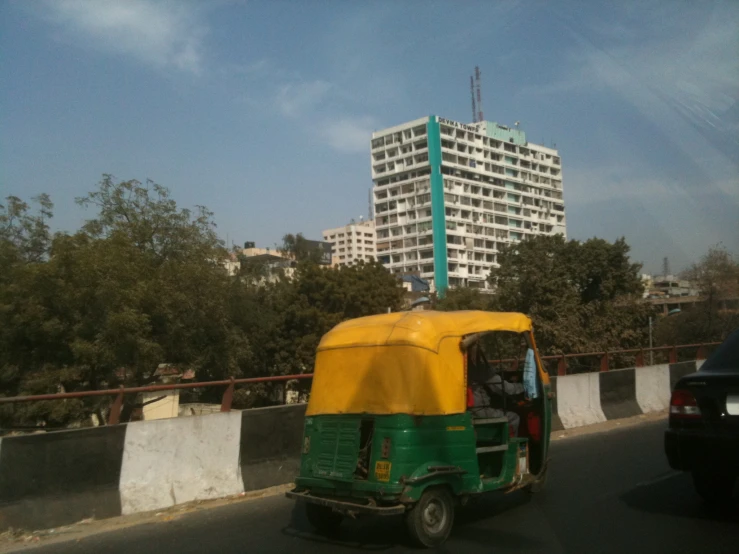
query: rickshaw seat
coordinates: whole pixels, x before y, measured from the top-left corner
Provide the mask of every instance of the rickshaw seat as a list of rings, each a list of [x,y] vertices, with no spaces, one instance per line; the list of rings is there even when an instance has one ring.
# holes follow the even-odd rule
[[[496,418],[473,418],[472,421],[473,425],[482,425],[491,424],[508,423],[508,417],[498,417]]]
[[[476,453],[478,454],[494,452],[500,452],[508,450],[508,443],[503,445],[485,446],[476,448]]]

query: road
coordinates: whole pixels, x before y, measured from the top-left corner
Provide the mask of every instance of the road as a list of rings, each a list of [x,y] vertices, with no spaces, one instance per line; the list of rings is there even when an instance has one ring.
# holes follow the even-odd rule
[[[563,439],[553,443],[551,472],[545,491],[532,496],[524,492],[490,496],[476,504],[470,504],[459,513],[451,539],[438,552],[459,553],[493,552],[598,553],[680,553],[709,552],[713,554],[739,552],[739,505],[719,513],[708,509],[693,492],[689,476],[670,471],[662,452],[663,421],[609,432]],[[218,553],[283,553],[418,552],[407,541],[401,519],[362,519],[345,524],[337,537],[329,541],[312,533],[301,511],[285,498],[277,496],[195,512],[166,523],[152,523],[83,538],[77,541],[43,546],[29,550],[36,554],[90,554],[104,552],[111,554]]]

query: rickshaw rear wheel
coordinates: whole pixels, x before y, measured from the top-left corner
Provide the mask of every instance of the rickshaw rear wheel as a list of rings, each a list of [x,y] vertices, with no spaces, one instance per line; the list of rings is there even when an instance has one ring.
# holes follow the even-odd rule
[[[335,533],[343,520],[344,516],[340,513],[334,512],[331,508],[311,503],[306,503],[306,515],[309,522],[319,533],[326,534],[330,534]]]
[[[425,547],[434,547],[443,543],[448,537],[452,529],[454,518],[454,503],[452,495],[445,487],[427,489],[416,504],[405,514],[406,524],[410,537],[417,545]]]

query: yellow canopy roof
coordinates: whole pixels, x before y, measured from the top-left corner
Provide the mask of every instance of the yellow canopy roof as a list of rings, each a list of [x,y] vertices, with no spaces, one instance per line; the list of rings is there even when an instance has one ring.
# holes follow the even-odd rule
[[[388,414],[440,415],[464,412],[466,404],[466,379],[463,354],[460,349],[460,338],[470,334],[495,331],[528,332],[532,327],[530,319],[523,314],[474,311],[445,312],[419,311],[394,313],[354,319],[340,324],[326,334],[319,345],[307,415],[359,413]]]
[[[318,347],[318,351],[340,348],[367,346],[388,346],[407,345],[438,352],[441,341],[448,337],[460,337],[475,333],[494,331],[508,331],[520,333],[533,329],[531,320],[524,314],[505,312],[467,311],[444,312],[430,311],[412,311],[410,312],[399,312],[359,318],[343,322],[336,326],[323,337]]]

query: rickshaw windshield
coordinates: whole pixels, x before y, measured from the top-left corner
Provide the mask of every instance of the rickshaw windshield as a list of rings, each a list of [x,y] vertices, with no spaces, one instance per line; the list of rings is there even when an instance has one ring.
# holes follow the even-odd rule
[[[465,412],[466,407],[466,382],[464,354],[459,345],[464,337],[478,333],[505,331],[521,334],[531,332],[531,320],[523,314],[474,311],[452,312],[423,311],[394,313],[351,320],[337,326],[324,336],[318,348],[313,382],[307,415],[363,413],[382,414],[443,415]]]

